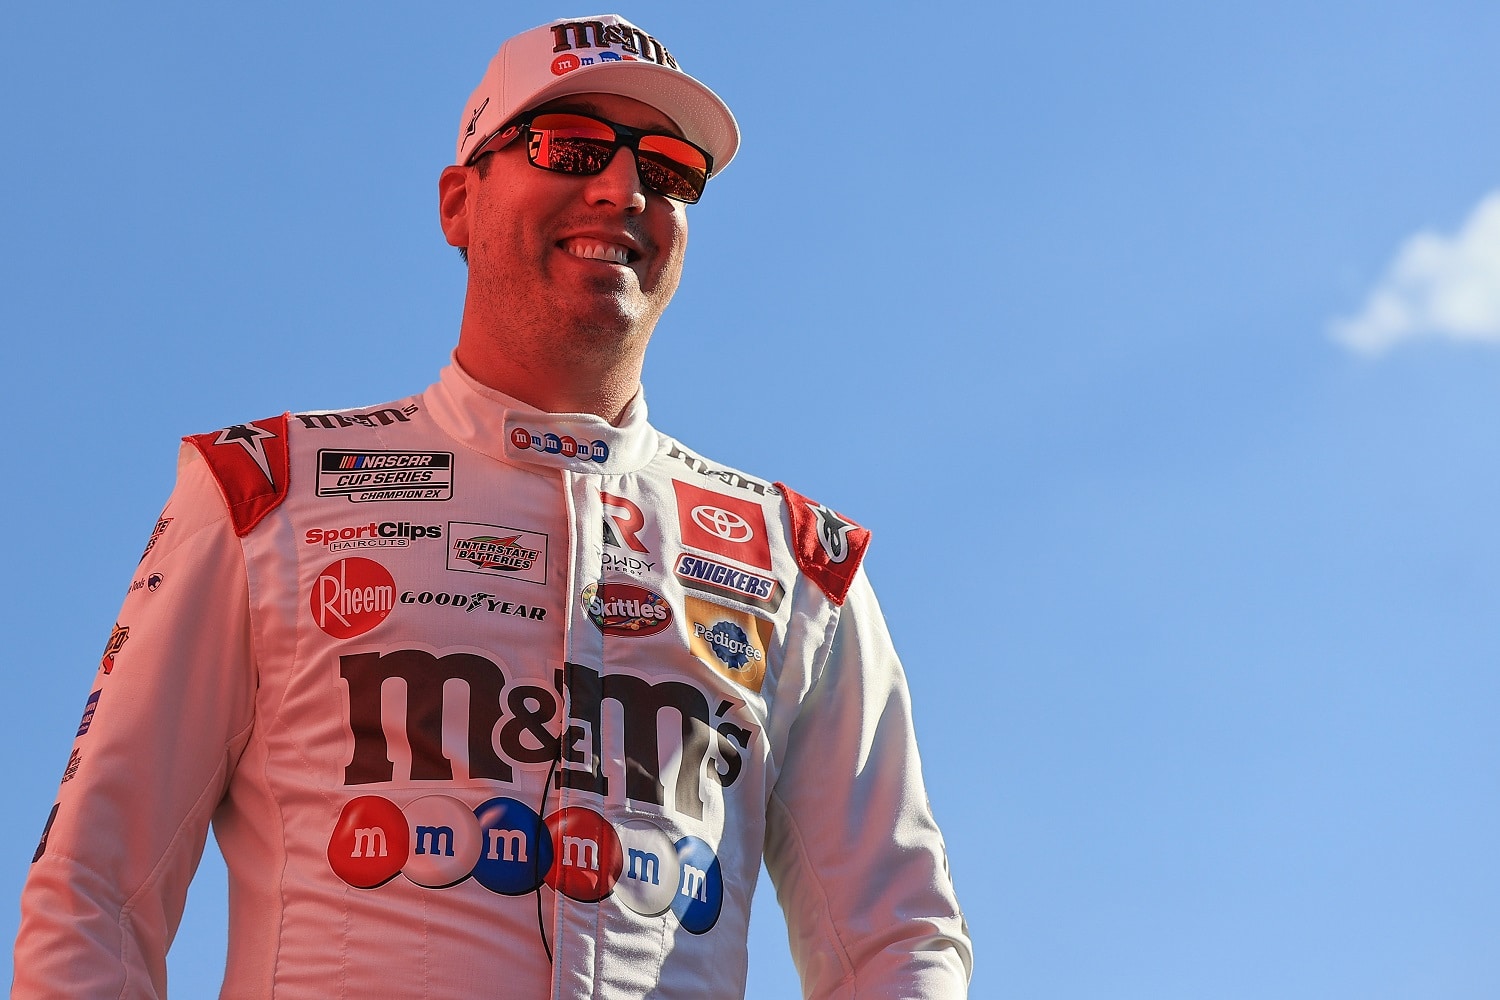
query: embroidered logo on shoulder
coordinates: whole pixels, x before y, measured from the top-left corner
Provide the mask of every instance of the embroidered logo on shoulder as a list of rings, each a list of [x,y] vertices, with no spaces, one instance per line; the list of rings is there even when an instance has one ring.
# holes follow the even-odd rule
[[[303,427],[310,430],[321,429],[333,430],[356,426],[372,428],[389,426],[396,423],[407,423],[419,409],[417,404],[410,403],[401,406],[393,405],[366,411],[335,411],[300,413],[295,415]]]
[[[780,483],[776,483],[785,496],[791,528],[793,552],[802,571],[818,585],[833,603],[841,605],[846,598],[870,539],[869,531],[824,505],[811,500]]]
[[[217,482],[231,515],[236,534],[243,537],[285,499],[290,478],[287,439],[287,414],[278,417],[234,425],[216,432],[189,436],[183,439],[196,447],[206,461]]]

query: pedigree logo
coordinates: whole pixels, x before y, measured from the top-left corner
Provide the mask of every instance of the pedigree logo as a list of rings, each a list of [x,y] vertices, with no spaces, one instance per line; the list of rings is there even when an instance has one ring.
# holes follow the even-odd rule
[[[315,579],[310,596],[310,604],[313,620],[328,635],[340,639],[352,638],[370,631],[383,622],[390,614],[396,601],[396,587],[391,575],[380,563],[361,557],[348,557],[329,564]]]
[[[581,593],[581,603],[591,622],[606,635],[624,637],[645,637],[663,632],[672,622],[671,608],[663,597],[647,589],[629,584],[588,584]]]
[[[727,496],[673,479],[683,543],[690,547],[719,555],[768,571],[772,568],[764,510],[758,503],[743,498]]]
[[[685,597],[684,613],[688,626],[690,648],[698,659],[716,672],[757,693],[761,690],[766,670],[767,654],[773,631],[772,623],[747,612],[728,608],[693,597]]]

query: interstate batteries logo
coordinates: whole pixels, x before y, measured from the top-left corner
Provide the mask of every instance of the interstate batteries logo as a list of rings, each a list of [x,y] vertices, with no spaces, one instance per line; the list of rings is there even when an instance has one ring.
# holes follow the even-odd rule
[[[624,637],[639,637],[655,635],[663,631],[672,623],[672,612],[664,598],[648,589],[628,584],[605,584],[586,585],[580,596],[582,605],[591,622],[606,635]]]
[[[448,522],[449,543],[447,561],[448,570],[520,579],[537,584],[546,584],[548,536],[544,533],[501,525],[465,522]]]
[[[698,659],[716,672],[757,693],[761,690],[766,669],[767,655],[773,629],[773,624],[745,611],[731,609],[688,596],[684,604],[684,612],[688,625],[690,648]]]
[[[347,557],[329,564],[315,579],[310,595],[310,604],[313,620],[322,631],[335,638],[348,639],[368,632],[383,622],[393,609],[396,600],[394,579],[381,563],[361,557]]]
[[[398,500],[443,501],[451,499],[453,483],[453,454],[443,452],[325,450],[318,451],[318,472],[317,495],[325,497],[343,496],[356,503]]]

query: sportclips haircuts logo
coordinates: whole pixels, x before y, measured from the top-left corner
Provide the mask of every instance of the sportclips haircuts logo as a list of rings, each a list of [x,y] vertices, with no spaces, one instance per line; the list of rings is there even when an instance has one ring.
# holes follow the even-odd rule
[[[326,528],[314,528],[307,531],[304,539],[306,544],[326,546],[330,552],[364,549],[407,547],[414,541],[427,538],[441,539],[444,533],[440,525],[414,525],[408,522],[370,522],[365,524]]]
[[[323,632],[338,639],[352,638],[370,631],[383,622],[393,610],[396,598],[396,588],[392,576],[379,562],[359,557],[347,557],[329,564],[315,579],[310,595],[310,605],[313,620]]]
[[[581,603],[590,621],[606,635],[625,637],[641,637],[655,635],[665,630],[672,621],[672,610],[663,597],[647,589],[629,584],[588,584],[581,593]]]
[[[721,912],[724,892],[720,862],[710,844],[694,836],[674,839],[656,823],[640,818],[612,824],[596,811],[581,806],[564,807],[543,818],[524,803],[509,797],[493,797],[473,808],[449,795],[425,795],[400,807],[382,796],[368,795],[352,799],[342,810],[329,842],[327,856],[332,869],[347,885],[372,890],[400,875],[418,886],[439,889],[456,885],[470,878],[492,893],[515,897],[538,891],[543,884],[574,900],[594,904],[613,894],[635,913],[652,918],[671,910],[682,927],[693,934],[703,934],[715,925]]]

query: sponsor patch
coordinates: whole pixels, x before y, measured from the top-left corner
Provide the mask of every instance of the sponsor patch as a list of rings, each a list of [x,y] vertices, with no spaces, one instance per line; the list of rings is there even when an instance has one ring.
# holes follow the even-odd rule
[[[341,429],[353,426],[359,426],[372,428],[407,422],[419,410],[415,403],[399,407],[391,406],[363,412],[343,411],[295,414],[305,429]]]
[[[325,497],[343,496],[355,503],[402,500],[447,501],[453,496],[453,454],[445,452],[389,451],[352,451],[323,449],[318,452],[318,470],[317,495]]]
[[[548,536],[544,533],[502,525],[466,522],[448,522],[447,570],[474,573],[522,580],[545,585],[548,553]]]
[[[713,467],[700,457],[688,451],[674,441],[669,446],[668,457],[678,459],[694,472],[702,476],[716,478],[729,486],[754,492],[763,496],[771,496],[778,495],[778,489],[772,485],[730,469],[718,469]]]
[[[95,689],[88,698],[75,736],[82,737],[88,733],[103,689]]]
[[[759,694],[765,676],[766,658],[773,630],[772,623],[745,611],[730,609],[697,598],[687,597],[683,606],[691,651],[704,664],[718,673]]]
[[[604,583],[587,585],[580,594],[581,603],[591,622],[606,635],[625,637],[640,637],[658,634],[666,629],[672,622],[672,611],[664,598],[652,591],[630,584]]]
[[[392,576],[380,563],[361,557],[346,557],[333,562],[323,569],[314,581],[309,600],[313,620],[323,632],[338,639],[352,638],[370,631],[383,622],[393,610],[395,601],[395,585]]]
[[[146,557],[152,550],[171,523],[173,519],[166,517],[161,517],[157,522],[140,557],[139,562],[143,562]]]
[[[772,567],[764,511],[760,505],[744,498],[727,496],[679,481],[672,480],[677,502],[679,524],[683,543],[688,547],[702,550],[769,571]]]
[[[656,562],[639,558],[631,555],[612,552],[606,549],[601,554],[601,566],[606,571],[624,573],[639,578],[655,572]]]
[[[514,616],[529,620],[544,621],[547,613],[545,608],[503,600],[492,594],[479,592],[467,593],[455,593],[424,591],[420,592],[406,591],[399,596],[401,603],[446,607],[469,613],[482,612]]]
[[[128,596],[142,589],[146,589],[154,594],[164,583],[164,574],[156,571],[144,577],[134,579],[126,592]]]
[[[371,549],[402,548],[410,546],[414,540],[443,538],[443,528],[438,525],[414,525],[408,522],[371,522],[365,524],[309,529],[304,536],[304,543],[324,546],[331,552]]]
[[[112,632],[101,658],[100,666],[103,672],[107,675],[111,673],[115,665],[115,659],[128,640],[130,633],[129,627],[123,627],[117,622],[113,627]]]
[[[674,564],[674,573],[685,587],[707,593],[751,604],[773,613],[780,608],[785,592],[779,581],[708,557],[692,553],[681,553]]]
[[[604,440],[582,441],[567,435],[558,435],[551,432],[540,433],[518,426],[511,429],[508,440],[511,446],[520,451],[532,450],[544,454],[555,455],[584,462],[604,463],[609,457],[609,446]]]
[[[649,552],[648,548],[640,539],[638,533],[644,528],[646,520],[641,508],[629,499],[601,491],[601,503],[604,509],[603,534],[605,546],[627,548],[640,553]]]
[[[81,751],[74,747],[71,752],[70,757],[61,781],[64,783],[74,778],[81,763]]]

